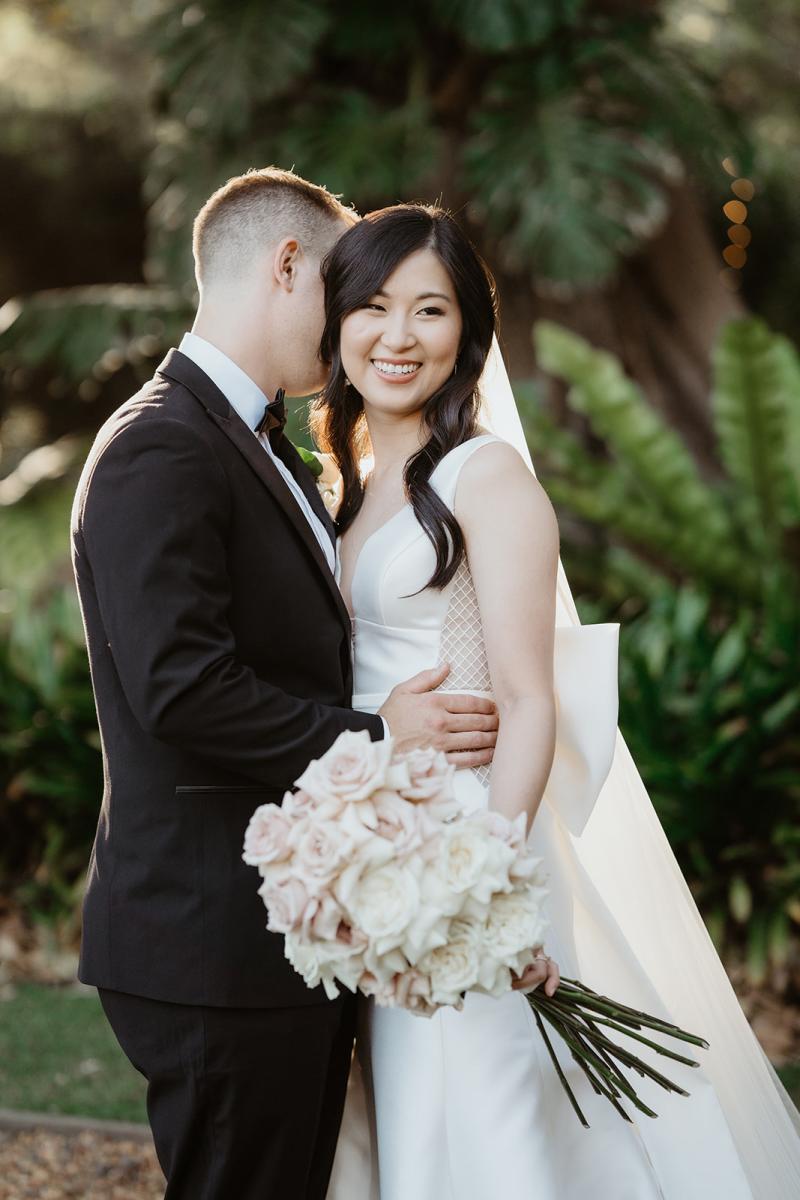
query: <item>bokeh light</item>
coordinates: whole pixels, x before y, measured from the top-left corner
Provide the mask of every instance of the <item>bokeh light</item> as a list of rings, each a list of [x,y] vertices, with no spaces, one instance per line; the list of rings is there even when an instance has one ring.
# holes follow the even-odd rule
[[[723,207],[723,211],[730,221],[739,224],[743,224],[747,218],[747,208],[745,204],[738,200],[730,200]]]
[[[755,188],[753,184],[749,179],[743,178],[737,178],[731,185],[731,190],[740,200],[749,202],[753,197],[755,193]]]
[[[751,231],[744,225],[731,225],[727,231],[729,239],[734,245],[742,247],[747,247],[750,243],[752,236]]]

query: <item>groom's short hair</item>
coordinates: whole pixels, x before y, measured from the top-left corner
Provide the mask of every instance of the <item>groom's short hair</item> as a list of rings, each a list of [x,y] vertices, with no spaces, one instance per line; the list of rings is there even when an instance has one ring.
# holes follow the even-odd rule
[[[359,216],[324,187],[307,181],[292,171],[271,166],[259,169],[254,168],[229,180],[209,197],[195,218],[193,229],[193,250],[197,282],[201,286],[246,270],[260,252],[288,236],[296,236],[307,252],[321,258],[333,244],[341,231],[341,223],[354,224]]]

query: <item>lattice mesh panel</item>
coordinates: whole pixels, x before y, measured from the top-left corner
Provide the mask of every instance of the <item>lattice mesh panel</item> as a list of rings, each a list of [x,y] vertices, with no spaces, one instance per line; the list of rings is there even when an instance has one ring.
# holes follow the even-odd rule
[[[491,691],[491,683],[476,592],[466,559],[463,559],[452,582],[451,596],[442,630],[439,661],[450,663],[450,674],[438,690],[458,691],[463,690]],[[481,783],[487,785],[491,776],[491,765],[471,768]]]

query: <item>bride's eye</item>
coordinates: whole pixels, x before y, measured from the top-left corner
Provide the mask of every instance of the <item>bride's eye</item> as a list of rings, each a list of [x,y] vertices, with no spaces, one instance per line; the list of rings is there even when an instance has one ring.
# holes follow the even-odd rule
[[[420,313],[425,314],[439,315],[443,315],[443,310],[437,307],[430,306],[420,310]]]
[[[369,310],[384,311],[383,306],[375,302],[369,302],[363,306],[365,310]]]

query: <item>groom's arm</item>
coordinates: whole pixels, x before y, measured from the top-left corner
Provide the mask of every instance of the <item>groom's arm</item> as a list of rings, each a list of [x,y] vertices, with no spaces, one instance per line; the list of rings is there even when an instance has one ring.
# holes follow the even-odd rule
[[[236,658],[234,639],[227,617],[232,600],[226,550],[226,535],[231,499],[228,480],[211,447],[189,426],[169,418],[137,419],[121,430],[101,452],[76,512],[76,572],[91,574],[106,639],[128,703],[141,728],[157,739],[276,788],[285,787],[345,729],[368,729],[374,741],[385,736],[380,717],[293,696],[264,680]]]

